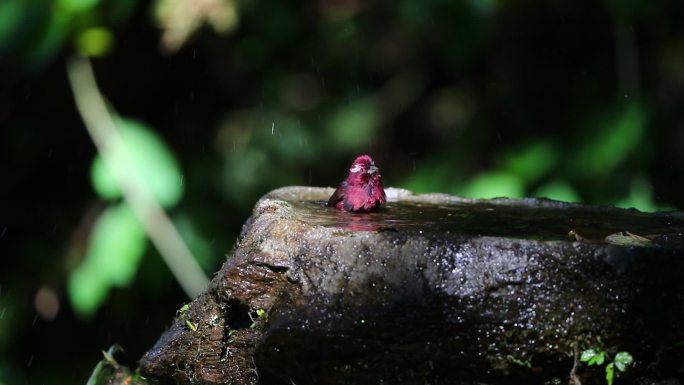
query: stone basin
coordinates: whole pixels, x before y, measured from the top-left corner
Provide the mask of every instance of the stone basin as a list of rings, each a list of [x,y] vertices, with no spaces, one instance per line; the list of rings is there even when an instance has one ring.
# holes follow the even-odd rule
[[[140,372],[154,382],[181,384],[395,384],[494,384],[567,383],[570,376],[584,384],[604,382],[602,369],[579,364],[577,353],[590,348],[605,350],[610,358],[618,351],[629,351],[637,361],[621,376],[623,381],[663,381],[678,377],[684,357],[684,214],[680,212],[650,214],[604,206],[590,206],[539,199],[508,199],[474,200],[439,194],[416,194],[400,189],[387,189],[388,205],[377,214],[346,214],[324,206],[332,188],[285,187],[267,194],[256,205],[231,256],[204,293],[192,302],[141,361]]]

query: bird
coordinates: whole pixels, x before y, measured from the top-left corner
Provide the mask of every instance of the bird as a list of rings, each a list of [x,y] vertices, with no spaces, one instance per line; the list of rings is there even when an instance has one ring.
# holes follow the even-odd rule
[[[350,168],[347,177],[339,186],[328,200],[327,205],[336,208],[341,211],[354,212],[370,212],[375,211],[386,203],[386,195],[382,183],[382,177],[372,158],[368,155],[360,155],[355,159]]]

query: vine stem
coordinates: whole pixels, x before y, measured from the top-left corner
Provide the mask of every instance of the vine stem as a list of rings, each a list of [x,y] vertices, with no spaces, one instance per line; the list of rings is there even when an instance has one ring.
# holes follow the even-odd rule
[[[90,61],[82,57],[74,57],[67,63],[67,73],[74,96],[77,108],[88,132],[104,162],[109,166],[126,202],[142,225],[147,235],[156,248],[189,299],[196,297],[208,285],[208,279],[195,259],[170,219],[149,189],[133,163],[129,160],[132,167],[123,172],[112,166],[117,155],[126,152],[120,150],[126,146],[116,126],[115,121],[97,85]]]
[[[581,380],[580,380],[578,375],[577,374],[577,370],[579,366],[579,350],[577,342],[573,342],[573,355],[574,359],[573,366],[570,372],[569,379],[569,385],[582,385]]]

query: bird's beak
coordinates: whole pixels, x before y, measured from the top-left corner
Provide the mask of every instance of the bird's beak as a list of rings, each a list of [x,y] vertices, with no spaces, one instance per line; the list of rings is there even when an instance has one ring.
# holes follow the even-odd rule
[[[367,173],[372,175],[373,174],[377,173],[379,170],[375,165],[371,165],[368,170]]]

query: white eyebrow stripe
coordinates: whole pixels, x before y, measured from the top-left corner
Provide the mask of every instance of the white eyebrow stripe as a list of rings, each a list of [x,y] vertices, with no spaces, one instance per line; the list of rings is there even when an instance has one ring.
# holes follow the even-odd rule
[[[348,171],[352,172],[352,173],[361,171],[363,168],[359,165],[353,165],[353,167]]]

